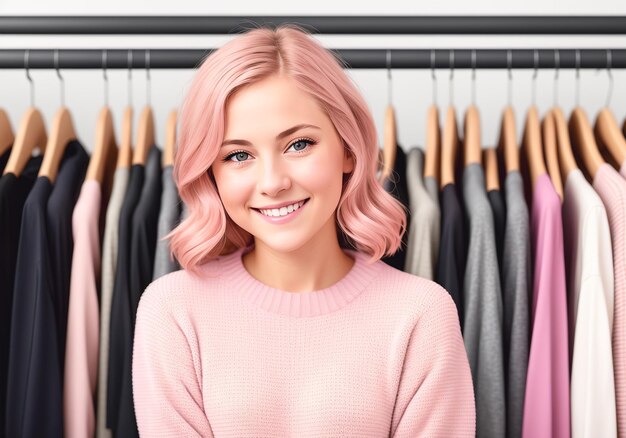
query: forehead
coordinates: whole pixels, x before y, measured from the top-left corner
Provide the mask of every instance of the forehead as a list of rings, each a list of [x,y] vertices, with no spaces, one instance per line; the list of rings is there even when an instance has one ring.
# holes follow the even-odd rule
[[[286,77],[272,76],[256,83],[244,87],[229,97],[225,108],[226,122],[225,130],[227,136],[241,136],[251,132],[268,131],[273,135],[277,132],[298,123],[308,123],[323,127],[327,117],[315,98],[298,87],[294,81]]]

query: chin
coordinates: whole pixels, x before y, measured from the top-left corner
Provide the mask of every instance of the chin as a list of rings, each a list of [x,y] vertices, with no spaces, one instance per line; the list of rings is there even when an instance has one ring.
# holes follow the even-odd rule
[[[262,241],[263,245],[274,251],[284,253],[289,253],[297,250],[301,248],[304,244],[294,243],[293,241],[287,242],[280,242],[269,240],[271,241]]]
[[[266,247],[272,251],[282,253],[290,253],[298,250],[305,246],[307,242],[305,241],[295,240],[289,236],[285,236],[282,238],[275,234],[273,239],[263,240],[255,236],[255,244],[258,246],[259,243]]]

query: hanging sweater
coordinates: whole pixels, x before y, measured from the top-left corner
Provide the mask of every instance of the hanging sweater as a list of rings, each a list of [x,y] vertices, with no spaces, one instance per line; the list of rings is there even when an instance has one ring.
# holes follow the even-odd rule
[[[356,261],[350,271],[334,285],[311,292],[289,292],[268,286],[249,274],[241,259],[250,246],[203,264],[198,278],[181,269],[153,281],[142,295],[137,314],[133,356],[133,393],[138,428],[141,436],[158,437],[346,436],[397,437],[435,436],[440,437],[473,437],[475,432],[475,410],[471,374],[454,302],[444,289],[432,281],[395,269],[379,260],[370,265],[365,254],[350,250],[344,250]]]
[[[597,436],[602,437],[617,437],[614,373],[611,338],[613,326],[614,300],[614,275],[611,236],[607,212],[601,199],[588,182],[580,169],[574,169],[567,175],[564,186],[563,221],[565,239],[564,244],[568,293],[570,364],[571,433],[573,438]]]
[[[563,242],[563,226],[560,200],[548,174],[544,173],[537,178],[532,192],[531,217],[532,258],[534,262],[533,279],[533,296],[531,310],[531,338],[524,405],[524,414],[522,430],[522,438],[570,438],[570,378],[568,358],[567,305],[565,268]]]
[[[594,177],[592,185],[602,200],[607,212],[611,234],[614,272],[614,296],[612,348],[615,384],[616,414],[619,438],[626,436],[626,182],[610,164],[604,162],[598,169]]]

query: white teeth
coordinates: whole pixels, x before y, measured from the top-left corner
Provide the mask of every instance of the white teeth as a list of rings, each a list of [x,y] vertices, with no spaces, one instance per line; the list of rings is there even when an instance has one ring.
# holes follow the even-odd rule
[[[304,200],[300,202],[284,207],[279,208],[281,209],[264,209],[258,210],[263,214],[270,217],[274,217],[285,216],[300,208],[304,204]]]

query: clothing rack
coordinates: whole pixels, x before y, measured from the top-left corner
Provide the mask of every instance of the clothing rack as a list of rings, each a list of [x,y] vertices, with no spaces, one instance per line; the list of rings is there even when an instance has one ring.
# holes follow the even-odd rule
[[[245,22],[266,25],[277,25],[284,22],[297,23],[314,33],[335,34],[368,34],[372,35],[389,34],[522,34],[548,34],[552,35],[577,34],[626,34],[626,16],[620,16],[40,16],[8,16],[0,18],[0,34],[206,34],[229,34],[241,30]]]
[[[236,34],[252,26],[274,26],[284,23],[296,23],[312,33],[350,35],[362,34],[373,35],[389,34],[434,35],[626,35],[626,16],[406,16],[248,16],[77,16],[34,17],[30,16],[0,16],[0,34],[29,35],[106,35]],[[350,68],[422,68],[531,69],[577,68],[588,69],[626,67],[626,49],[555,49],[434,49],[331,49]],[[0,69],[41,69],[60,68],[67,69],[132,68],[187,69],[197,67],[214,49],[58,49],[0,49]]]

